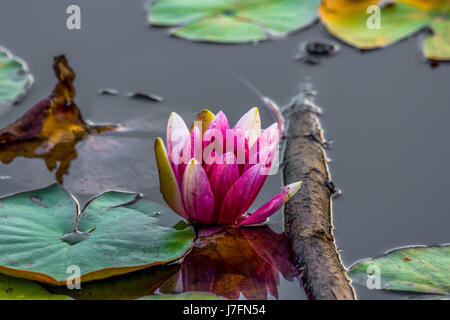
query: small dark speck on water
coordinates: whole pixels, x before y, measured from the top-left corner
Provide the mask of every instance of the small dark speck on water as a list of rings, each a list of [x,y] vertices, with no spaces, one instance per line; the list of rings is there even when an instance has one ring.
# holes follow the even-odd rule
[[[331,41],[327,40],[322,40],[318,41],[305,41],[300,44],[299,53],[295,56],[295,60],[298,60],[311,65],[316,65],[320,63],[320,57],[329,56],[335,55],[339,50],[339,46],[335,43]]]
[[[306,44],[306,51],[311,54],[318,55],[325,55],[329,56],[330,55],[334,55],[339,49],[339,48],[336,43],[330,42],[320,41],[316,41],[314,42],[310,42]]]
[[[439,63],[435,61],[431,61],[430,64],[431,68],[434,69],[438,67],[439,67]]]

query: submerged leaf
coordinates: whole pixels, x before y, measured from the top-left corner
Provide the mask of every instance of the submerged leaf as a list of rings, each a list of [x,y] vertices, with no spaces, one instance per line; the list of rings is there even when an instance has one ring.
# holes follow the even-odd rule
[[[52,171],[58,167],[56,171],[56,178],[59,183],[63,183],[63,175],[67,174],[71,161],[78,157],[75,148],[76,144],[91,133],[100,133],[117,129],[117,126],[111,125],[96,127],[88,126],[82,117],[80,111],[74,102],[75,94],[75,89],[73,85],[75,74],[68,64],[64,56],[55,57],[53,66],[58,82],[51,94],[42,100],[24,114],[20,119],[0,130],[0,161],[7,164],[17,157],[40,158],[44,159],[48,169]]]
[[[176,229],[161,225],[160,216],[166,209],[158,204],[142,199],[139,195],[120,192],[107,192],[90,201],[81,212],[73,197],[60,186],[56,184],[47,188],[13,195],[0,199],[0,272],[12,276],[60,285],[65,284],[68,278],[67,267],[72,266],[79,266],[81,274],[81,281],[90,281],[127,273],[149,267],[174,261],[182,257],[191,247],[194,233],[191,227],[185,225]]]
[[[151,4],[149,17],[151,24],[159,26],[177,26],[171,34],[190,40],[231,43],[253,42],[268,39],[275,36],[284,36],[291,32],[309,25],[316,20],[319,0],[157,0]]]
[[[369,276],[378,270],[381,277],[381,289],[401,291],[407,291],[434,294],[441,294],[448,295],[450,292],[450,244],[445,246],[427,247],[410,247],[394,250],[378,258],[365,260],[358,263],[350,269],[349,275],[355,282],[366,285]]]
[[[64,295],[52,294],[46,290],[40,285],[33,281],[29,280],[16,278],[3,275],[0,275],[0,300],[72,300],[69,296]]]
[[[54,286],[46,285],[47,289],[54,294],[66,295],[78,300],[128,300],[140,298],[154,293],[157,289],[178,272],[180,268],[180,264],[174,264],[167,266],[156,266],[127,274],[106,279],[81,284],[81,289],[71,290],[64,286]]]
[[[422,47],[424,54],[428,59],[437,61],[450,60],[450,2],[446,0],[432,0],[428,1],[414,0],[398,0],[390,2],[375,0],[363,0],[359,1],[349,0],[324,0],[319,8],[319,17],[328,30],[334,35],[346,42],[361,49],[372,49],[387,46],[413,34],[427,27],[431,30],[425,37]],[[378,15],[376,10],[380,10]]]
[[[28,68],[24,62],[18,58],[13,56],[8,50],[0,47],[0,109],[4,106],[10,105],[17,102],[26,92],[34,80],[28,70]]]
[[[156,295],[144,297],[139,300],[224,300],[224,298],[210,293],[202,292],[185,292],[180,294],[166,295]]]

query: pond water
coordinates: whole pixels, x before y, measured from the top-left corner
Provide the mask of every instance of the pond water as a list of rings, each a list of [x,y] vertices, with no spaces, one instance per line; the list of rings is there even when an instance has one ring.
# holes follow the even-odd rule
[[[327,138],[334,142],[328,153],[333,180],[343,193],[333,203],[335,234],[344,264],[348,267],[362,258],[377,256],[392,248],[415,244],[440,244],[449,242],[449,219],[446,194],[450,171],[446,169],[450,153],[448,146],[450,110],[450,64],[441,64],[434,69],[423,60],[418,49],[418,38],[414,37],[386,49],[363,53],[343,44],[337,56],[322,59],[321,64],[314,66],[292,61],[301,42],[305,40],[332,39],[319,23],[283,40],[264,42],[257,45],[217,45],[191,42],[170,37],[166,28],[149,28],[142,1],[123,2],[118,0],[78,1],[82,11],[82,30],[69,31],[65,28],[66,8],[71,1],[42,1],[2,0],[0,12],[8,12],[0,21],[0,43],[27,62],[36,81],[21,103],[0,117],[0,128],[11,123],[51,91],[56,82],[51,66],[54,56],[65,54],[76,75],[76,102],[84,117],[96,123],[122,123],[126,130],[90,136],[76,145],[77,157],[71,162],[63,184],[82,201],[108,189],[142,192],[148,198],[162,203],[152,144],[157,136],[164,136],[169,112],[176,111],[189,123],[202,108],[207,107],[214,112],[223,110],[233,124],[251,106],[259,106],[264,128],[274,121],[272,114],[262,104],[257,95],[238,79],[235,73],[239,73],[262,92],[280,104],[285,104],[298,92],[300,82],[311,81],[318,92],[317,101],[323,110],[322,124]],[[242,278],[249,279],[241,292],[228,291],[229,297],[253,298],[306,299],[298,281],[277,263],[271,263],[244,234],[236,236],[248,251],[235,264],[245,264],[242,259],[254,255],[259,262],[254,267],[270,277],[252,278],[251,270],[237,272],[234,264],[217,257],[208,257],[212,262],[205,266],[217,279],[193,279],[192,274],[196,267],[196,256],[206,259],[200,249],[192,253],[180,270],[161,271],[167,281],[160,291],[173,293],[186,289],[210,288],[221,283],[223,289]],[[46,186],[55,182],[55,172],[49,172],[43,159],[16,158],[8,165],[0,164],[0,195]],[[281,190],[281,178],[279,174],[269,178],[252,208],[257,208]],[[371,291],[355,284],[358,298],[404,298],[408,295]],[[165,99],[159,103],[125,97],[130,90],[158,94]],[[278,233],[282,232],[282,212],[271,218],[271,228]],[[100,95],[97,90],[107,87],[119,90],[119,96]],[[145,288],[147,295],[161,286],[152,283]],[[156,270],[142,272],[128,277],[147,277]],[[127,277],[117,280],[128,282]]]

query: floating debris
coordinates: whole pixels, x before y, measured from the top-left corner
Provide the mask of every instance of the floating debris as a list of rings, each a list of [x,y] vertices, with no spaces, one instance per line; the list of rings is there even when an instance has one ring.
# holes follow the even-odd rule
[[[155,102],[159,102],[163,101],[163,98],[160,96],[154,94],[142,93],[144,92],[131,91],[133,92],[128,92],[126,95],[127,97],[132,98],[146,100]]]
[[[54,58],[53,68],[58,82],[50,95],[40,101],[15,122],[5,127],[0,129],[0,163],[9,164],[17,157],[34,158],[40,158],[44,160],[48,170],[52,172],[56,169],[55,177],[58,183],[63,184],[63,176],[68,174],[71,161],[78,157],[75,145],[92,133],[100,133],[118,130],[118,125],[93,126],[84,121],[80,111],[74,101],[75,97],[75,88],[73,84],[75,74],[68,64],[64,55]]]
[[[119,95],[119,91],[115,89],[109,88],[100,88],[98,91],[99,94],[108,95],[112,95],[116,96]]]
[[[306,41],[302,42],[299,49],[299,53],[295,56],[295,60],[298,60],[311,65],[316,65],[320,63],[320,57],[327,56],[331,56],[336,54],[339,50],[339,46],[334,42],[327,40],[321,40],[319,41]]]

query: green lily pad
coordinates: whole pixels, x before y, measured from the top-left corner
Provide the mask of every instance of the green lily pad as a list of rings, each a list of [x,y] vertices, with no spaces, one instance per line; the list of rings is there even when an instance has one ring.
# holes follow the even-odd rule
[[[202,292],[185,292],[180,294],[166,295],[159,295],[147,296],[140,299],[141,300],[227,300],[224,298],[210,293]]]
[[[19,101],[20,99],[26,92],[31,85],[33,80],[32,76],[28,73],[28,68],[24,62],[18,58],[13,56],[9,51],[4,48],[0,47],[0,107],[13,104]]]
[[[156,0],[149,7],[149,19],[152,24],[158,26],[177,26],[171,31],[173,35],[190,40],[229,43],[241,43],[258,41],[283,36],[309,25],[316,20],[319,0]]]
[[[379,268],[381,278],[381,289],[401,291],[407,291],[434,294],[441,294],[446,295],[450,294],[450,244],[445,246],[429,247],[411,247],[394,250],[378,258],[365,260],[358,263],[351,268],[349,274],[352,280],[363,285],[367,285],[368,274]]]
[[[51,294],[37,283],[30,280],[15,278],[3,275],[0,275],[0,300],[71,300],[69,296]]]
[[[370,49],[384,47],[407,37],[427,27],[432,31],[426,34],[422,46],[422,50],[427,60],[442,61],[450,60],[450,2],[446,0],[398,0],[394,1],[362,0],[356,3],[352,0],[324,0],[319,8],[319,16],[322,22],[331,33],[347,43],[362,49]],[[380,10],[379,28],[375,28],[371,17],[375,17],[376,12],[367,9],[376,4]],[[368,27],[368,19],[370,27]]]
[[[140,195],[121,192],[107,192],[90,201],[81,212],[75,199],[60,185],[56,184],[46,188],[13,195],[0,199],[0,272],[11,276],[30,279],[52,284],[63,285],[72,274],[67,272],[68,266],[79,266],[81,275],[81,282],[106,278],[177,260],[185,255],[190,249],[195,235],[193,229],[185,223],[182,229],[178,224],[176,228],[162,226],[160,222],[161,212],[167,211],[164,207],[146,200],[142,200]]]

